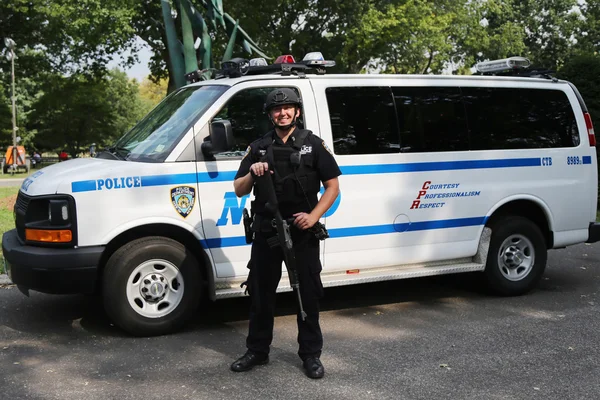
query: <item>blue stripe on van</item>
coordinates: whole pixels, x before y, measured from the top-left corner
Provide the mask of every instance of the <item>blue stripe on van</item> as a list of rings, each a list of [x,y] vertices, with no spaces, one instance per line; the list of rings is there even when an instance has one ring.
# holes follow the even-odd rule
[[[141,179],[141,186],[144,187],[156,186],[171,185],[184,184],[188,183],[193,184],[196,180],[196,173],[185,173],[183,174],[174,174],[162,175],[142,176]]]
[[[511,159],[473,160],[393,164],[357,165],[339,167],[344,175],[352,175],[394,173],[474,169],[505,168],[541,166],[541,158],[515,158]],[[237,171],[217,171],[213,172],[207,172],[159,175],[141,176],[141,187],[159,186],[183,184],[193,184],[197,181],[201,183],[233,181]],[[72,182],[72,192],[84,192],[97,190],[96,180],[87,180]],[[591,164],[591,156],[583,156],[583,163]]]
[[[592,162],[591,156],[583,156],[582,159],[583,164],[591,164]]]
[[[514,158],[512,159],[474,160],[452,161],[414,163],[394,164],[384,164],[352,166],[341,166],[340,168],[343,174],[349,175],[366,174],[399,173],[450,170],[480,169],[522,167],[541,166],[541,158]]]
[[[487,217],[476,217],[455,219],[414,222],[410,223],[381,225],[330,229],[329,232],[331,238],[340,238],[404,232],[453,228],[484,225],[487,221]],[[245,236],[236,236],[238,237],[216,238],[207,239],[202,241],[203,248],[217,248],[241,246],[246,245]]]
[[[86,181],[82,181],[72,182],[71,187],[72,185],[72,192],[78,192],[95,191],[96,189],[96,181],[94,180],[88,180]]]
[[[486,223],[487,217],[474,217],[468,218],[442,220],[426,221],[406,223],[381,225],[360,227],[342,228],[334,228],[329,230],[330,238],[337,238],[391,233],[398,232],[406,232],[426,230],[442,229],[451,228],[482,225]]]

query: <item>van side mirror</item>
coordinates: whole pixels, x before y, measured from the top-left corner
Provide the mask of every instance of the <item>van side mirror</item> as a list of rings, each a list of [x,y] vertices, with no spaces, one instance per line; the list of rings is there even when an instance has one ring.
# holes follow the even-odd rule
[[[224,152],[230,149],[234,143],[232,127],[230,121],[226,120],[220,120],[211,123],[209,137],[205,139],[201,146],[202,153],[207,160],[214,160],[214,154]]]

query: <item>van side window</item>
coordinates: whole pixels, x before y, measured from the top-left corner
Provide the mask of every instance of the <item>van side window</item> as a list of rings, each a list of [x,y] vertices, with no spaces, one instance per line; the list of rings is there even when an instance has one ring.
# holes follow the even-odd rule
[[[326,94],[333,137],[334,153],[340,155],[367,154],[398,153],[400,144],[393,101],[389,87],[334,87],[326,89]]]
[[[469,150],[468,132],[464,108],[462,103],[460,89],[456,87],[393,87],[392,89],[398,115],[402,152],[428,152],[461,151]]]
[[[235,143],[233,147],[225,153],[216,154],[217,158],[232,157],[239,157],[243,156],[247,148],[252,142],[266,134],[273,126],[270,121],[263,108],[267,94],[273,90],[278,89],[275,87],[264,87],[260,88],[253,88],[242,90],[234,95],[229,100],[218,113],[211,122],[219,120],[228,120],[231,122]],[[298,92],[297,88],[290,88]]]
[[[566,94],[558,90],[508,88],[482,88],[462,87],[463,98],[467,112],[469,127],[471,131],[471,150],[514,149],[572,147],[579,145],[579,138],[574,114]]]

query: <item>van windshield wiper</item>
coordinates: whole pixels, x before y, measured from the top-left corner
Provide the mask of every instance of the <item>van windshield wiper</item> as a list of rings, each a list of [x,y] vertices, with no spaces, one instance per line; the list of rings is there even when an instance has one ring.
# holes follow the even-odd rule
[[[107,149],[107,152],[113,156],[117,159],[122,160],[127,160],[128,155],[130,154],[130,150],[124,147],[116,146],[114,146]]]

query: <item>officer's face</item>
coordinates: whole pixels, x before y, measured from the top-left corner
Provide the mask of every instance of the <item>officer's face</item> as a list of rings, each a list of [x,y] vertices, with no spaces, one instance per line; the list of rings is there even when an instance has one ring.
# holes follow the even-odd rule
[[[290,124],[293,120],[299,116],[299,110],[293,105],[280,105],[282,106],[277,106],[271,109],[271,116],[274,122],[278,126],[285,126]]]

